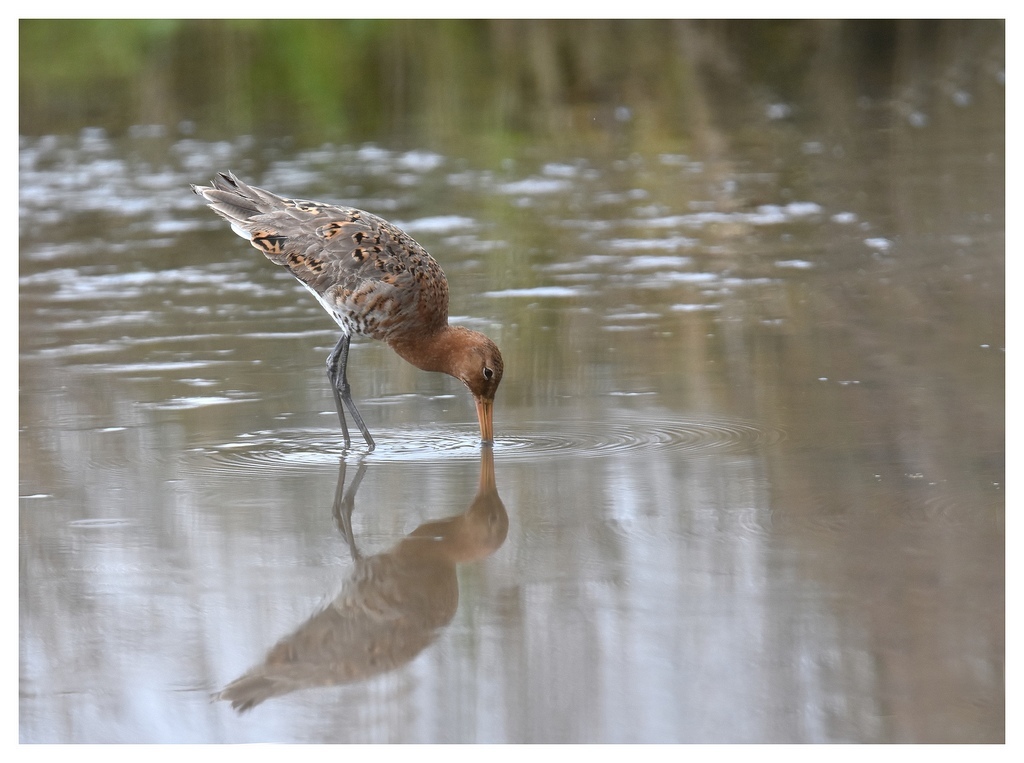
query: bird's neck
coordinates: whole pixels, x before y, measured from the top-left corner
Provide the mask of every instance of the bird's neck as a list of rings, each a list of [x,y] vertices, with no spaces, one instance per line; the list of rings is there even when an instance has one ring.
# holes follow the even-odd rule
[[[447,373],[454,376],[454,361],[459,357],[460,349],[466,345],[469,330],[462,327],[445,324],[442,328],[435,332],[419,334],[416,336],[388,342],[393,350],[404,359],[421,370]]]

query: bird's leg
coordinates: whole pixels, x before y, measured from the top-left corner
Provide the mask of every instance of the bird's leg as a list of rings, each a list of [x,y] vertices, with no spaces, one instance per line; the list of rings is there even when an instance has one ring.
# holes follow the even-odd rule
[[[344,334],[327,359],[327,372],[331,384],[342,429],[346,450],[352,446],[337,381],[339,359],[344,353],[344,360],[341,361],[343,366],[347,361],[347,356],[350,338]]]
[[[344,410],[347,407],[364,438],[368,447],[368,451],[374,451],[375,444],[353,401],[346,373],[347,362],[351,336],[344,333],[327,359],[327,372],[330,379],[345,443],[346,450],[351,447],[351,443]]]

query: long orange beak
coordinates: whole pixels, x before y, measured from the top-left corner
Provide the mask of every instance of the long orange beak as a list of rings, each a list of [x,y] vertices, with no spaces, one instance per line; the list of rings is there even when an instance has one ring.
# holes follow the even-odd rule
[[[475,398],[475,400],[481,435],[482,444],[493,444],[493,399],[489,400],[479,397]]]

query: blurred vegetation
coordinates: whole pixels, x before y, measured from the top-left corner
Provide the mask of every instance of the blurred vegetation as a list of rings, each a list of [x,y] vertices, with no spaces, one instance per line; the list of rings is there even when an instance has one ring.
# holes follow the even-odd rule
[[[211,139],[238,135],[289,136],[300,144],[373,140],[394,144],[410,141],[442,148],[470,137],[501,150],[541,135],[550,143],[601,140],[627,146],[639,142],[654,150],[667,141],[678,149],[681,140],[714,151],[716,138],[711,123],[734,130],[775,102],[799,99],[818,87],[826,108],[831,87],[870,98],[889,98],[923,84],[939,70],[953,77],[979,70],[1002,76],[1005,25],[999,21],[847,21],[472,20],[21,20],[20,25],[20,132],[27,135],[70,132],[97,125],[116,135],[135,125],[160,124]]]

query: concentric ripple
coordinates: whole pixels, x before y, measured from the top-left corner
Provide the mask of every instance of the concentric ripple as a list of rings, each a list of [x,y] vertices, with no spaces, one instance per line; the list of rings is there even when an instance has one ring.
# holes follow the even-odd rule
[[[785,436],[783,430],[738,419],[716,416],[684,417],[654,417],[647,413],[621,413],[602,420],[538,421],[521,422],[505,427],[493,446],[497,461],[525,461],[556,458],[586,458],[648,453],[673,452],[685,457],[748,452],[780,442]],[[286,468],[290,466],[334,463],[345,454],[339,430],[331,428],[299,429],[282,428],[244,434],[231,441],[201,446],[194,451],[206,455],[215,468]],[[467,425],[440,429],[409,428],[374,431],[377,448],[365,457],[367,461],[389,461],[446,462],[456,459],[479,459],[480,444],[476,427]],[[356,433],[351,453],[359,455],[364,449]]]
[[[748,452],[754,449],[774,444],[785,438],[782,430],[737,419],[723,417],[661,418],[623,413],[600,421],[561,421],[553,426],[552,422],[533,422],[512,427],[506,437],[500,439],[496,446],[496,458],[504,451],[515,456],[525,456],[529,458],[567,456],[576,457],[596,457],[639,452],[655,452],[672,451],[687,455]]]

